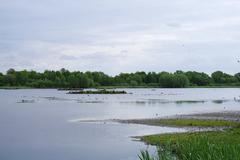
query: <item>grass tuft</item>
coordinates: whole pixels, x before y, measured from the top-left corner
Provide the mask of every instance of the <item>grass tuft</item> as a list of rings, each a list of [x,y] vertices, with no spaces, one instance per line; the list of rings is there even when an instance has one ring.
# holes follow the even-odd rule
[[[158,146],[157,149],[158,153],[154,160],[240,160],[240,132],[239,123],[236,122],[224,121],[223,120],[218,122],[210,120],[208,125],[207,122],[209,120],[193,120],[193,126],[201,124],[202,125],[211,127],[226,124],[226,126],[233,127],[222,131],[210,131],[190,133],[165,134],[161,135],[157,135],[145,136],[141,137],[141,140],[146,142],[146,143]],[[173,120],[169,121],[167,120],[169,124],[188,125],[188,121],[182,120]],[[146,160],[145,158],[140,160]],[[153,158],[152,156],[148,158]]]

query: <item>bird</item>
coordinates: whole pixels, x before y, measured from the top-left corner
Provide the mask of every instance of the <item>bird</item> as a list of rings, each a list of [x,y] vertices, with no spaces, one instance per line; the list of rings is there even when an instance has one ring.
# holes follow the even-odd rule
[[[237,60],[238,63],[240,63],[240,60]]]

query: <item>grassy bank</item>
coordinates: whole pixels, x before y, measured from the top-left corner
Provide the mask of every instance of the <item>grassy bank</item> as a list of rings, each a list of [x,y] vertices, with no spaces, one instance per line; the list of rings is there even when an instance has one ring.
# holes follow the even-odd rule
[[[229,128],[222,131],[211,131],[184,133],[166,134],[154,135],[139,137],[141,141],[144,141],[145,143],[158,146],[157,155],[153,156],[148,156],[149,152],[143,150],[139,156],[139,159],[144,160],[161,160],[159,159],[168,160],[178,159],[181,160],[239,160],[240,154],[240,126],[238,122],[234,122],[221,120],[212,120],[182,119],[165,119],[154,123],[150,122],[151,125],[162,125],[177,126],[181,127],[185,126],[187,127],[191,126],[202,127],[215,127],[224,126]]]
[[[189,119],[191,118],[186,119],[182,118],[184,119],[179,118],[175,119],[170,118],[172,119],[143,119],[137,120],[139,119],[133,120],[123,120],[120,122],[127,123],[144,124],[149,125],[160,126],[164,126],[181,127],[235,127],[239,125],[239,123],[237,122],[222,120],[213,120],[195,119]]]
[[[22,86],[0,86],[0,89],[12,90],[21,89],[32,89],[32,87]]]

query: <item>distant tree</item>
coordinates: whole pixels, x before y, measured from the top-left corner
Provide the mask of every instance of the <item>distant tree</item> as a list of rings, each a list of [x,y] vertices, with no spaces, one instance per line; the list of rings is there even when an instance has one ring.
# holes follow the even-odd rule
[[[149,84],[150,83],[158,83],[158,75],[154,72],[150,72],[146,75],[145,82],[145,83]]]
[[[76,76],[74,75],[70,75],[68,78],[69,87],[74,88],[78,88],[79,86],[79,82]]]
[[[15,74],[16,71],[14,69],[10,68],[7,72],[8,75],[13,74],[11,75]]]
[[[240,82],[240,73],[236,73],[234,76],[238,79],[238,82]]]
[[[131,80],[130,82],[130,86],[138,86],[138,82],[134,80]]]
[[[4,74],[0,73],[0,86],[3,86],[4,85],[3,80],[3,75]]]
[[[212,73],[212,77],[215,83],[224,83],[222,84],[227,83],[234,83],[238,82],[238,81],[237,77],[224,73],[220,71],[215,71],[217,72]]]
[[[110,76],[102,72],[91,72],[89,71],[85,73],[78,71],[71,72],[63,68],[59,71],[55,71],[47,70],[41,73],[34,71],[29,71],[25,70],[19,71],[15,71],[14,69],[10,69],[4,74],[0,73],[0,85],[5,86],[26,86],[42,88],[68,87],[75,88],[85,88],[99,86],[108,86],[112,85],[119,86],[150,86],[159,87],[157,86],[173,88],[187,87],[188,85],[205,86],[210,84],[233,85],[239,85],[240,81],[240,73],[235,74],[234,76],[221,71],[217,71],[212,73],[211,77],[205,73],[201,72],[189,71],[190,72],[176,71],[174,74],[166,72],[162,72],[158,73],[152,72],[147,73],[142,71],[133,73],[121,73],[115,76]]]
[[[160,76],[159,80],[160,86],[167,88],[180,88],[187,87],[189,85],[189,81],[187,77],[183,74],[176,74],[176,73],[174,74],[163,72]]]
[[[16,78],[15,74],[8,74],[4,76],[2,81],[4,81],[2,82],[8,86],[15,86],[16,84]]]
[[[44,72],[44,76],[47,80],[54,81],[55,81],[56,77],[56,73],[53,71],[45,70]]]
[[[224,73],[221,71],[215,71],[217,72],[213,72],[211,76],[215,83],[224,83],[224,81],[223,77]]]
[[[178,70],[173,74],[184,74],[184,72],[180,70]]]
[[[142,71],[141,72],[137,72],[134,74],[140,77],[138,81],[139,84],[141,84],[145,83],[147,76],[146,72]]]
[[[88,88],[90,85],[90,81],[86,75],[84,74],[80,74],[79,76],[78,74],[79,87],[82,88]]]
[[[178,73],[179,74],[174,74],[174,87],[179,88],[183,88],[188,86],[189,85],[189,81],[186,75]]]
[[[186,72],[185,74],[188,78],[191,84],[193,85],[202,86],[209,85],[211,82],[211,77],[207,75],[208,74],[201,72],[203,73],[188,71],[190,72]]]
[[[142,79],[141,75],[136,73],[134,74],[130,74],[126,80],[128,83],[132,83],[130,82],[133,81],[137,82],[137,84],[141,84],[143,82]]]
[[[24,71],[15,72],[16,78],[16,83],[20,85],[25,85],[29,80],[28,76],[28,72],[26,70],[22,70]]]
[[[162,73],[159,78],[160,87],[161,86],[167,88],[174,88],[174,75],[172,74],[166,73]]]

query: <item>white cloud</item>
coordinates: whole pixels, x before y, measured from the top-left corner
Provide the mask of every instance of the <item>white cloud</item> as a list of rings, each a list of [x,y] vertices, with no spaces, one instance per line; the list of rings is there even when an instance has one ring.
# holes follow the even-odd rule
[[[140,0],[131,0],[115,1],[105,0],[101,1],[93,0],[87,2],[74,0],[66,1],[45,0],[37,2],[26,0],[20,1],[15,0],[11,1],[2,1],[0,8],[3,12],[0,16],[0,34],[2,37],[0,41],[0,55],[1,71],[5,71],[9,68],[24,69],[34,69],[40,71],[47,69],[59,69],[63,67],[72,70],[99,70],[111,74],[117,74],[120,72],[133,72],[138,70],[153,71],[174,71],[179,69],[188,70],[195,70],[209,72],[220,69],[231,73],[238,72],[239,64],[235,61],[239,56],[240,45],[238,45],[240,36],[239,28],[240,26],[240,8],[239,1],[233,0],[215,0],[211,1],[189,0],[178,1]]]

